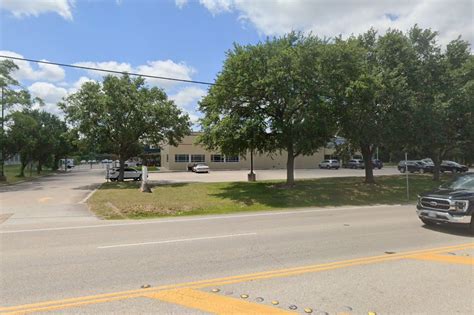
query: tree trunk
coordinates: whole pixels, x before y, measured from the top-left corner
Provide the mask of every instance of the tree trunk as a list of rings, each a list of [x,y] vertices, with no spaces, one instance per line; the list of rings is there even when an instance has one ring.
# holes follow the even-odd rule
[[[121,156],[119,156],[119,161],[120,165],[118,181],[119,181],[123,182],[124,180],[124,173],[125,165],[124,167],[125,162],[124,158]]]
[[[250,152],[250,173],[252,174],[254,173],[253,162],[253,148]]]
[[[440,157],[438,153],[434,153],[436,154],[433,154],[433,161],[434,165],[433,174],[433,180],[435,181],[439,181],[440,179],[440,167],[441,161]]]
[[[22,160],[21,165],[19,177],[23,177],[25,176],[24,173],[25,169],[28,164],[28,162],[23,162]]]
[[[286,186],[288,187],[292,187],[295,185],[294,178],[294,156],[293,147],[291,144],[288,148],[287,168],[287,175]]]
[[[376,183],[375,182],[373,172],[372,157],[372,153],[371,146],[367,144],[363,144],[362,146],[361,144],[361,149],[364,161],[365,171],[365,183],[372,184]]]
[[[42,164],[39,160],[37,166],[37,174],[40,175],[42,171]]]
[[[59,159],[56,157],[55,156],[52,169],[55,171],[59,169]]]

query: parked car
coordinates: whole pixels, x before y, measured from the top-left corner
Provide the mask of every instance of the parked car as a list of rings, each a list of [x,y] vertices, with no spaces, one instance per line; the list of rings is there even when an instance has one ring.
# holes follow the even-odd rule
[[[196,173],[208,173],[209,171],[209,166],[207,164],[201,163],[197,163],[192,167],[192,171]]]
[[[421,221],[428,225],[432,225],[442,223],[461,223],[469,226],[471,234],[474,234],[474,221],[473,217],[474,211],[474,173],[468,173],[459,176],[453,180],[440,186],[437,190],[418,195],[417,214]]]
[[[420,160],[409,160],[407,161],[404,160],[400,161],[397,168],[401,173],[405,173],[407,171],[411,173],[420,172],[418,173],[432,172],[432,167],[428,165],[424,162]]]
[[[372,162],[373,168],[381,169],[383,166],[383,162],[381,160],[377,159],[373,159]]]
[[[443,172],[462,173],[466,172],[468,171],[468,167],[464,165],[462,165],[456,162],[452,161],[442,161],[441,165],[440,166],[440,171]]]
[[[434,163],[432,159],[430,158],[424,158],[426,159],[422,159],[421,161],[430,166],[434,167]]]
[[[142,172],[132,168],[125,168],[124,171],[124,180],[127,179],[132,179],[135,181],[140,181],[142,178]],[[108,172],[106,170],[106,179],[110,179],[112,181],[117,181],[119,177],[120,169],[121,168],[116,167],[115,168],[111,168]]]
[[[349,160],[346,166],[347,168],[356,169],[363,169],[365,168],[364,161],[361,159],[352,159],[350,160]]]
[[[319,163],[319,168],[321,169],[325,168],[326,169],[336,169],[336,170],[340,168],[340,164],[338,160],[332,159],[328,159],[330,160],[324,160]]]

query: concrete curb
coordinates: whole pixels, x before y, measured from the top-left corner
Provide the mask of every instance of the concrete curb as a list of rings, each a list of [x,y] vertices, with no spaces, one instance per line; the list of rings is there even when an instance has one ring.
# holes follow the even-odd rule
[[[93,190],[83,199],[79,202],[77,203],[80,204],[85,204],[90,197],[99,189],[100,189],[103,184],[104,183],[101,183]]]

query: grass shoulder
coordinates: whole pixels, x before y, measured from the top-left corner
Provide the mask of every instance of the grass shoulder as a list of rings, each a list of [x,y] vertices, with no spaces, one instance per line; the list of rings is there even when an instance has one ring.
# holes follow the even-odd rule
[[[88,201],[89,206],[97,215],[106,219],[134,219],[155,217],[212,214],[219,214],[248,211],[276,210],[305,207],[329,207],[355,205],[396,204],[415,201],[417,194],[437,187],[440,182],[434,182],[429,175],[418,175],[410,177],[410,201],[406,200],[406,180],[404,176],[380,176],[376,178],[377,184],[373,185],[363,184],[363,178],[357,177],[309,179],[297,181],[297,185],[291,189],[281,189],[283,181],[237,182],[215,183],[183,183],[160,185],[154,185],[151,193],[140,193],[139,188],[139,183],[128,182],[122,183],[105,183]]]
[[[25,175],[26,176],[22,177],[19,176],[20,172],[20,165],[5,165],[4,168],[4,172],[7,179],[6,182],[0,182],[0,185],[5,185],[14,184],[19,182],[31,180],[36,178],[54,173],[55,172],[49,169],[45,169],[40,173],[42,174],[37,174],[36,169],[32,169],[31,172],[29,168],[25,169]]]

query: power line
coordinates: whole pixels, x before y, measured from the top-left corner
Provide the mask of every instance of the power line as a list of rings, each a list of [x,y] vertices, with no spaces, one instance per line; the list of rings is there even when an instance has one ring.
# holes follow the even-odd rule
[[[197,84],[213,86],[217,84],[216,83],[201,81],[181,79],[169,77],[158,76],[136,73],[119,71],[107,69],[103,69],[92,67],[83,66],[53,62],[32,59],[0,55],[0,58],[4,58],[16,60],[32,62],[42,64],[56,65],[57,66],[73,68],[85,70],[99,71],[104,72],[118,74],[127,74],[132,76],[136,76],[148,78],[159,79],[164,80],[181,82]]]

